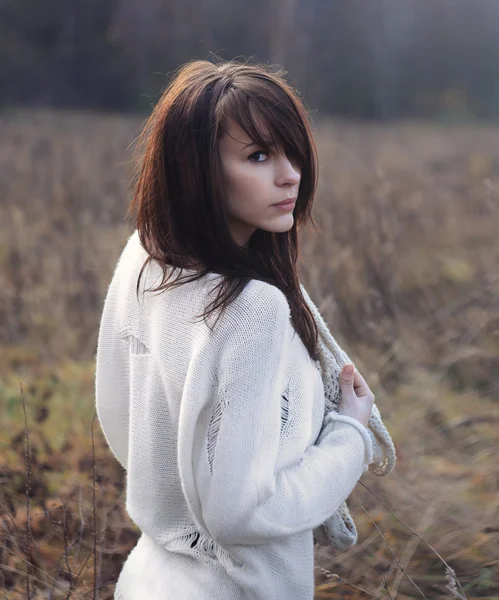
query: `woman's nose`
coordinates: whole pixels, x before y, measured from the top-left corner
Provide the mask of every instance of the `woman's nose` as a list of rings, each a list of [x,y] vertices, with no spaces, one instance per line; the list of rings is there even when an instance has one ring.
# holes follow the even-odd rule
[[[276,181],[277,185],[283,185],[288,184],[295,185],[299,183],[301,175],[298,165],[285,156],[280,157],[279,165],[276,177]]]

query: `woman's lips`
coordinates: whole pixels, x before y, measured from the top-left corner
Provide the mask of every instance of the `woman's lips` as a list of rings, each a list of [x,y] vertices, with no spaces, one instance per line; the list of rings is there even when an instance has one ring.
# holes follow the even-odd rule
[[[273,206],[280,209],[285,210],[289,210],[293,208],[296,202],[296,199],[292,199],[287,201],[272,205]]]

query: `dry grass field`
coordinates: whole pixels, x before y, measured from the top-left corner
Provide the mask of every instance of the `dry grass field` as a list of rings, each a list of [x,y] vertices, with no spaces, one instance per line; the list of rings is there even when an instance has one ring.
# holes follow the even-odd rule
[[[302,232],[300,270],[306,286],[333,332],[369,383],[397,447],[398,461],[394,472],[383,479],[365,473],[348,502],[360,533],[357,545],[344,552],[317,549],[316,598],[499,598],[499,129],[480,125],[450,125],[416,122],[385,125],[328,121],[316,123],[322,175],[313,213],[322,233]],[[121,565],[140,535],[124,510],[124,474],[107,448],[94,413],[94,358],[100,313],[112,270],[131,227],[123,220],[130,192],[131,154],[128,149],[142,123],[141,117],[41,111],[0,114],[0,588],[5,599],[111,598]],[[450,583],[444,561],[453,569],[458,582]]]

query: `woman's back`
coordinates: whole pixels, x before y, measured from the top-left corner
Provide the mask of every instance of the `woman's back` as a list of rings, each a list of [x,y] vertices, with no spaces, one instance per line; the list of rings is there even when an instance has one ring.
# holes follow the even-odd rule
[[[278,599],[313,598],[313,528],[325,520],[350,492],[372,457],[361,425],[342,415],[336,415],[335,431],[318,446],[313,446],[323,422],[324,390],[320,373],[292,326],[285,297],[276,287],[253,279],[221,318],[213,333],[203,321],[194,322],[205,306],[210,285],[219,275],[213,274],[159,294],[136,294],[137,276],[146,256],[136,231],[129,239],[113,275],[102,316],[97,353],[96,402],[99,420],[110,447],[126,471],[126,509],[144,534],[126,561],[117,586],[117,599],[184,597]],[[142,282],[148,288],[162,273],[152,261]]]

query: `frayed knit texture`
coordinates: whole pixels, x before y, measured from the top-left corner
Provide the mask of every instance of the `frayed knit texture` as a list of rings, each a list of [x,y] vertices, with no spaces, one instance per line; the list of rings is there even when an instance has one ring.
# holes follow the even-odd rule
[[[339,375],[342,368],[346,363],[354,363],[336,341],[317,307],[311,299],[304,286],[301,286],[302,293],[313,315],[318,328],[319,335],[318,346],[319,366],[324,385],[325,397],[325,416],[332,411],[338,412],[341,401],[341,390],[339,382]],[[368,424],[368,432],[371,438],[373,446],[373,460],[368,467],[368,471],[377,476],[385,476],[393,471],[396,461],[396,453],[393,441],[382,420],[379,409],[374,402]],[[314,540],[321,545],[330,545],[338,549],[343,549],[356,544],[358,537],[357,530],[345,500],[336,512],[322,525],[314,530]]]

